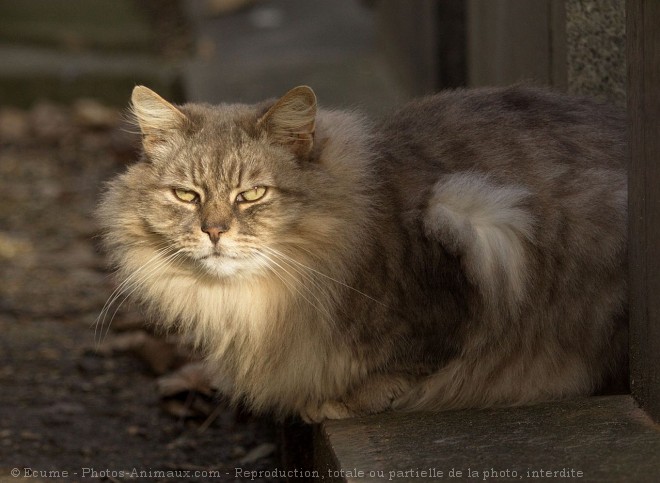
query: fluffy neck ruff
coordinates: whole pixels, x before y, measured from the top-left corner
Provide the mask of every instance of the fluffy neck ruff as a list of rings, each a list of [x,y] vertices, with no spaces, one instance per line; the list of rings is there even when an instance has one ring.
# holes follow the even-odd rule
[[[332,208],[327,220],[312,220],[318,227],[316,240],[298,240],[307,244],[304,252],[289,251],[291,261],[255,277],[215,278],[201,273],[188,262],[158,251],[135,211],[118,224],[115,214],[126,198],[126,188],[131,185],[130,173],[111,187],[99,213],[109,228],[106,240],[123,280],[129,280],[135,294],[164,326],[176,328],[200,348],[219,387],[236,400],[245,400],[255,411],[271,409],[282,415],[297,411],[313,400],[322,401],[343,393],[352,382],[364,376],[367,369],[351,355],[351,349],[337,329],[335,319],[356,267],[369,256],[369,244],[363,241],[376,229],[379,209],[378,190],[373,178],[369,134],[360,118],[351,114],[336,112],[320,112],[318,116],[316,159],[332,184]],[[333,227],[332,233],[327,232],[328,225]]]

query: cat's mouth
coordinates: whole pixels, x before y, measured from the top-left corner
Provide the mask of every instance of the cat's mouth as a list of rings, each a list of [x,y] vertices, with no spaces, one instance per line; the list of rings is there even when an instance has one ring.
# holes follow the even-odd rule
[[[210,274],[221,278],[232,277],[241,274],[251,273],[260,268],[260,264],[250,260],[250,258],[233,253],[215,251],[203,254],[197,258],[197,262]]]
[[[238,260],[240,257],[237,256],[229,253],[223,252],[213,252],[206,255],[200,256],[199,260],[213,259],[217,260],[226,259]]]

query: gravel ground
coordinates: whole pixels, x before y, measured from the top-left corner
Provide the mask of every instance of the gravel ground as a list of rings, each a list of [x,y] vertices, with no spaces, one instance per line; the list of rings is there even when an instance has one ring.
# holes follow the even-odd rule
[[[271,470],[279,466],[274,426],[269,422],[230,409],[201,383],[196,391],[174,390],[168,400],[159,396],[156,377],[170,372],[185,359],[173,345],[142,330],[141,313],[134,307],[121,307],[114,319],[111,332],[100,346],[95,343],[94,321],[115,285],[98,248],[98,228],[92,215],[102,183],[134,159],[136,139],[122,128],[120,113],[83,99],[69,108],[40,103],[29,111],[0,108],[0,272],[3,278],[0,292],[0,482],[22,480],[8,476],[14,468],[22,478],[37,470],[40,476],[29,481],[137,481],[136,476],[152,476],[144,481],[242,481],[235,469]],[[217,471],[216,475],[195,477],[195,472]],[[156,475],[155,471],[180,473],[169,476]]]

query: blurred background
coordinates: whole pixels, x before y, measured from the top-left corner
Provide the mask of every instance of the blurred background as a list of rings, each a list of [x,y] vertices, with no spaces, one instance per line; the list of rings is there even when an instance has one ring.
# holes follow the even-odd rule
[[[374,117],[385,114],[408,99],[448,88],[530,82],[625,104],[625,40],[624,0],[0,0],[0,322],[0,482],[14,468],[72,472],[64,481],[80,481],[82,467],[113,471],[131,469],[216,470],[231,478],[235,467],[272,470],[292,454],[310,454],[310,439],[284,440],[270,421],[228,408],[194,371],[182,372],[195,357],[178,351],[173,341],[152,333],[140,312],[119,297],[111,309],[112,329],[95,323],[116,285],[99,249],[93,211],[104,182],[137,158],[138,141],[123,117],[134,84],[145,84],[173,102],[253,102],[280,95],[298,84],[312,85],[322,106],[359,109]],[[118,475],[97,473],[97,480],[124,481]],[[218,481],[202,477],[188,481]],[[153,481],[182,481],[165,477]]]
[[[0,104],[28,107],[40,99],[65,102],[84,96],[124,106],[135,83],[149,85],[170,99],[216,102],[236,101],[251,102],[278,95],[295,85],[310,84],[327,106],[361,106],[378,114],[408,98],[448,88],[531,81],[575,92],[602,95],[615,100],[622,99],[625,74],[623,0],[335,0],[331,2],[296,0],[28,0],[22,1],[0,0]]]

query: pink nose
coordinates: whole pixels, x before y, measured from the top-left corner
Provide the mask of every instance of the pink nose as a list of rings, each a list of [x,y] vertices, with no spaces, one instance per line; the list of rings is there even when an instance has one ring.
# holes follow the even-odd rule
[[[223,224],[224,225],[204,226],[201,228],[203,232],[207,233],[211,241],[215,244],[219,241],[221,234],[227,232],[229,228],[228,226]]]

